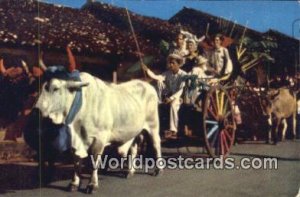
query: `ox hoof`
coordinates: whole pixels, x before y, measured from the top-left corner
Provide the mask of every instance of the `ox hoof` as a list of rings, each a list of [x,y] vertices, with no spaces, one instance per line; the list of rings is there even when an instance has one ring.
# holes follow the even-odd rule
[[[158,176],[162,175],[163,171],[163,169],[155,169],[152,175],[154,176]]]
[[[80,186],[75,185],[71,183],[70,183],[68,187],[68,191],[71,192],[73,192],[78,191],[79,187]]]
[[[88,194],[92,194],[99,188],[97,186],[91,185],[87,185],[86,189],[86,193]]]

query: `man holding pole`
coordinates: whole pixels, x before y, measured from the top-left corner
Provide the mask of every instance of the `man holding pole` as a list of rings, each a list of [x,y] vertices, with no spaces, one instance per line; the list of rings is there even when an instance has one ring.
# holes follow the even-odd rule
[[[178,126],[178,113],[181,103],[180,99],[183,91],[184,85],[184,81],[183,79],[186,74],[186,72],[180,69],[183,63],[183,59],[180,55],[172,53],[167,58],[167,66],[168,70],[163,73],[159,75],[154,74],[145,64],[142,64],[142,67],[149,77],[157,81],[158,94],[161,102],[162,103],[170,105],[170,116],[169,129],[165,133],[165,138],[170,138],[174,139],[177,138]]]

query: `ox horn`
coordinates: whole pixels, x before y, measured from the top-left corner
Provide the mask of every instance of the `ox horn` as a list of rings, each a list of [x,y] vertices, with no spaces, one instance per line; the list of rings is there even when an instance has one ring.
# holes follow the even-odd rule
[[[66,47],[66,48],[68,56],[69,63],[70,63],[68,68],[69,72],[73,72],[76,68],[76,64],[74,55],[73,55],[71,50],[69,46]]]
[[[28,73],[29,75],[29,69],[27,63],[23,60],[21,60],[22,66],[24,69],[27,75]]]
[[[6,74],[6,69],[4,65],[4,60],[2,59],[0,59],[0,74],[4,74],[2,75]]]
[[[69,81],[67,84],[67,88],[74,89],[78,89],[82,87],[88,86],[89,84],[89,82],[74,81]]]
[[[47,67],[44,62],[42,56],[43,56],[43,52],[40,52],[39,57],[39,67],[44,71],[48,70],[47,69]]]

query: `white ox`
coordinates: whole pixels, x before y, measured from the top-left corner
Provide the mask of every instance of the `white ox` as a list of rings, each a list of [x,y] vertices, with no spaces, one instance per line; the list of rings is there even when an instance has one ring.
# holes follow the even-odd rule
[[[75,171],[73,179],[70,185],[70,191],[79,188],[80,179],[78,169],[80,158],[86,157],[90,154],[96,156],[102,154],[105,147],[110,144],[116,143],[122,146],[119,150],[123,150],[123,156],[126,156],[129,149],[132,145],[134,138],[143,130],[147,131],[152,140],[157,159],[161,157],[161,149],[159,131],[158,100],[156,90],[149,84],[139,80],[134,80],[118,85],[105,83],[99,79],[87,73],[80,73],[81,82],[77,81],[68,81],[54,78],[44,84],[41,94],[36,104],[36,108],[40,109],[43,117],[49,117],[56,124],[61,124],[65,122],[65,119],[70,109],[75,96],[76,90],[82,88],[82,106],[71,124],[68,125],[71,133],[71,142],[74,153],[78,160],[74,161],[75,167]],[[89,193],[98,187],[98,178],[97,169],[94,169],[89,183],[87,187],[87,192]],[[155,171],[156,176],[163,170],[158,168]]]

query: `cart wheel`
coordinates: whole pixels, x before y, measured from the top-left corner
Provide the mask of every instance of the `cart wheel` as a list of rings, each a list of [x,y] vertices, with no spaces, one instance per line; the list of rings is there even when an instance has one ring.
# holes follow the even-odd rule
[[[218,157],[222,155],[225,157],[230,153],[230,149],[234,142],[236,126],[235,126],[232,103],[228,93],[222,86],[214,86],[207,92],[205,100],[203,114],[203,124],[204,138],[208,154],[212,157]]]

